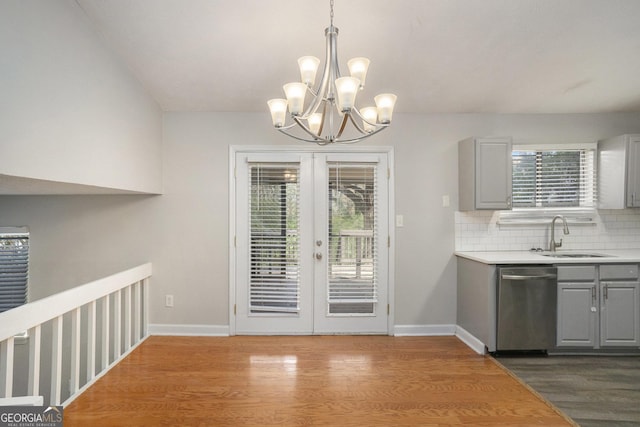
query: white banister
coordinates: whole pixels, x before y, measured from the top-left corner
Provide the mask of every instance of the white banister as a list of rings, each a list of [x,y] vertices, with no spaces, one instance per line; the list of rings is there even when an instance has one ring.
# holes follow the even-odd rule
[[[134,338],[137,342],[141,337],[141,314],[142,316],[141,310],[134,310]],[[137,307],[141,305],[141,283],[137,282],[133,287],[134,296],[133,299]]]
[[[87,309],[88,310],[87,319],[87,379],[91,380],[95,377],[96,353],[96,300],[89,302]]]
[[[129,288],[124,289],[124,303],[125,309],[124,318],[125,332],[124,330],[125,341],[124,350],[126,351],[130,349],[131,343],[131,287],[127,287]]]
[[[68,404],[145,339],[147,335],[148,315],[148,284],[153,268],[148,263],[113,275],[7,311],[0,314],[0,406],[24,397],[13,397],[15,337],[21,333],[29,342],[28,372],[15,372],[15,378],[26,380],[28,399],[40,399],[40,382],[42,324],[51,321],[51,379],[49,385],[50,396],[46,405]],[[70,348],[63,348],[63,338],[65,318],[70,318]],[[101,345],[99,371],[96,373],[96,345],[98,338]],[[88,373],[84,382],[79,369],[84,362]],[[70,367],[69,377],[63,380],[63,366]],[[100,329],[97,325],[97,307],[101,308]],[[82,324],[83,315],[86,309],[87,323]],[[86,348],[80,341],[86,336]],[[122,347],[124,326],[124,352]],[[114,354],[110,358],[111,348]],[[68,393],[68,398],[62,402]]]
[[[102,298],[102,329],[101,336],[102,334],[101,347],[101,370],[105,370],[109,365],[109,345],[110,341],[109,332],[109,312],[110,308],[109,299],[108,295]]]
[[[149,278],[145,278],[142,282],[143,299],[142,303],[143,309],[143,321],[142,319],[143,327],[143,335],[147,337],[148,331],[148,323],[149,317],[148,319],[149,307],[149,292],[148,288]]]
[[[27,393],[31,396],[39,396],[40,387],[40,381],[41,337],[41,325],[37,325],[29,329],[29,361],[28,384]]]
[[[127,288],[143,278],[151,277],[151,264],[147,263],[138,267],[64,291],[59,293],[7,311],[0,314],[0,342],[18,334],[36,325],[44,323],[58,316],[123,288]]]
[[[70,386],[72,394],[78,391],[80,382],[80,367],[81,345],[81,308],[77,308],[72,312],[71,327],[71,351]]]
[[[114,308],[113,310],[114,314],[113,337],[113,359],[116,360],[121,356],[121,347],[122,333],[121,335],[122,325],[121,319],[122,313],[122,304],[121,302],[122,294],[121,290],[114,293]]]
[[[62,354],[63,322],[63,318],[62,315],[53,319],[52,326],[52,348],[51,371],[51,385],[50,404],[55,406],[60,405],[61,399]]]
[[[14,337],[11,337],[0,343],[0,377],[2,381],[0,384],[0,396],[5,398],[12,397],[13,379],[13,370],[14,348]]]

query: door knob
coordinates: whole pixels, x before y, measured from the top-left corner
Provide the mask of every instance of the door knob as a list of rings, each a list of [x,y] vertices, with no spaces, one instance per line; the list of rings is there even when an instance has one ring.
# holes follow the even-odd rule
[[[318,252],[315,254],[315,258],[318,260],[321,260],[322,258],[322,253]]]

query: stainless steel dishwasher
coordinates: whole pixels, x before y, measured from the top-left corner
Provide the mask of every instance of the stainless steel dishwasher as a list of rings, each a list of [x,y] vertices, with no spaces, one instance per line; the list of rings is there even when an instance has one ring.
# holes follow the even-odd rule
[[[497,291],[497,334],[496,351],[545,351],[554,347],[556,338],[557,286],[557,268],[546,266],[510,266],[508,267],[499,267],[499,275]]]

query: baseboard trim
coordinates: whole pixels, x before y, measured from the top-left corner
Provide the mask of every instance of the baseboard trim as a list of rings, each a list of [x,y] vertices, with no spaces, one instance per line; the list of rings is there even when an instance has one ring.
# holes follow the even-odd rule
[[[456,326],[455,336],[477,353],[483,355],[485,354],[486,350],[485,344],[463,328],[459,326]]]
[[[394,336],[451,336],[455,335],[456,329],[456,325],[448,325],[396,325],[394,328]]]
[[[149,324],[148,327],[149,335],[176,336],[229,336],[229,326],[223,325],[204,325],[182,324]]]

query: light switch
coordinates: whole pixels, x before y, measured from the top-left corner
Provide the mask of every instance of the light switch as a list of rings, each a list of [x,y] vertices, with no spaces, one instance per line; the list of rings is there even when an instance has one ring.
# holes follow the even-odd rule
[[[442,198],[442,206],[445,207],[450,207],[450,196],[448,195],[443,195]]]
[[[396,227],[403,227],[403,215],[396,215]]]

